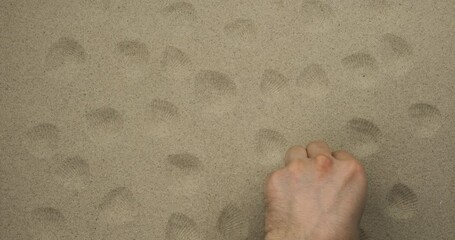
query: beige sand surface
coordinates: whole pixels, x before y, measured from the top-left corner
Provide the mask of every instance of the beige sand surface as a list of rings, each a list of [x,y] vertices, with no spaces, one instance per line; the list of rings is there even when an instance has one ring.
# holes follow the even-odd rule
[[[455,2],[451,0],[357,0],[335,1],[291,0],[189,0],[185,2],[172,1],[80,0],[1,0],[0,8],[0,239],[154,239],[177,240],[215,239],[244,240],[263,239],[263,182],[267,173],[281,166],[281,159],[287,147],[319,139],[327,140],[334,148],[351,150],[365,165],[369,179],[368,203],[362,221],[363,239],[394,240],[455,239],[455,163],[453,155],[455,140]]]

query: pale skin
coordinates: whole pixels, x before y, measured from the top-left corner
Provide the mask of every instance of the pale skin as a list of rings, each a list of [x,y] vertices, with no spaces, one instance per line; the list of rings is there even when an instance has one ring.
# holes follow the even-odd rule
[[[266,201],[267,205],[265,225],[266,240],[359,240],[359,224],[366,202],[367,180],[364,168],[353,155],[345,151],[338,151],[332,152],[329,146],[324,141],[315,141],[305,147],[300,145],[291,147],[285,154],[284,167],[270,174],[266,182]]]

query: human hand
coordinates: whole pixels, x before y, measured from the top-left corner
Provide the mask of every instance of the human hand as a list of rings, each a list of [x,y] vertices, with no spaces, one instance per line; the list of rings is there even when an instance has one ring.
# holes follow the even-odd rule
[[[367,181],[364,169],[360,163],[350,154],[344,151],[337,151],[332,153],[329,147],[326,143],[318,141],[308,144],[306,149],[302,146],[291,147],[287,152],[285,158],[285,167],[274,172],[268,177],[266,184],[266,198],[267,202],[266,219],[266,240],[282,240],[286,239],[299,240],[354,240],[359,239],[359,224],[366,203]]]

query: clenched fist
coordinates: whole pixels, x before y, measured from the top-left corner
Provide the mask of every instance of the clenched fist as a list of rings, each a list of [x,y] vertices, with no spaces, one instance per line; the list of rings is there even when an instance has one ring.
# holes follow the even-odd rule
[[[332,152],[327,144],[323,142],[311,142],[307,147],[299,146],[291,147],[286,153],[284,167],[272,173],[268,178],[266,184],[266,198],[267,202],[266,219],[266,240],[355,240],[359,239],[359,225],[366,201],[367,181],[365,172],[363,167],[350,153],[343,151]]]

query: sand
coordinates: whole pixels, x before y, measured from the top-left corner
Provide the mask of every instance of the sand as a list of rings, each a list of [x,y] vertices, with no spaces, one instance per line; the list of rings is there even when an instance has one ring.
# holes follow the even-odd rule
[[[281,167],[285,150],[293,144],[306,144],[313,140],[326,140],[335,150],[345,149],[354,153],[366,168],[369,183],[368,200],[361,224],[363,239],[455,239],[455,162],[452,154],[455,141],[455,78],[455,1],[398,1],[376,0],[320,1],[301,0],[225,1],[153,1],[89,0],[71,1],[3,0],[0,4],[0,131],[0,239],[233,239],[263,239],[264,219],[263,182],[268,173]]]

